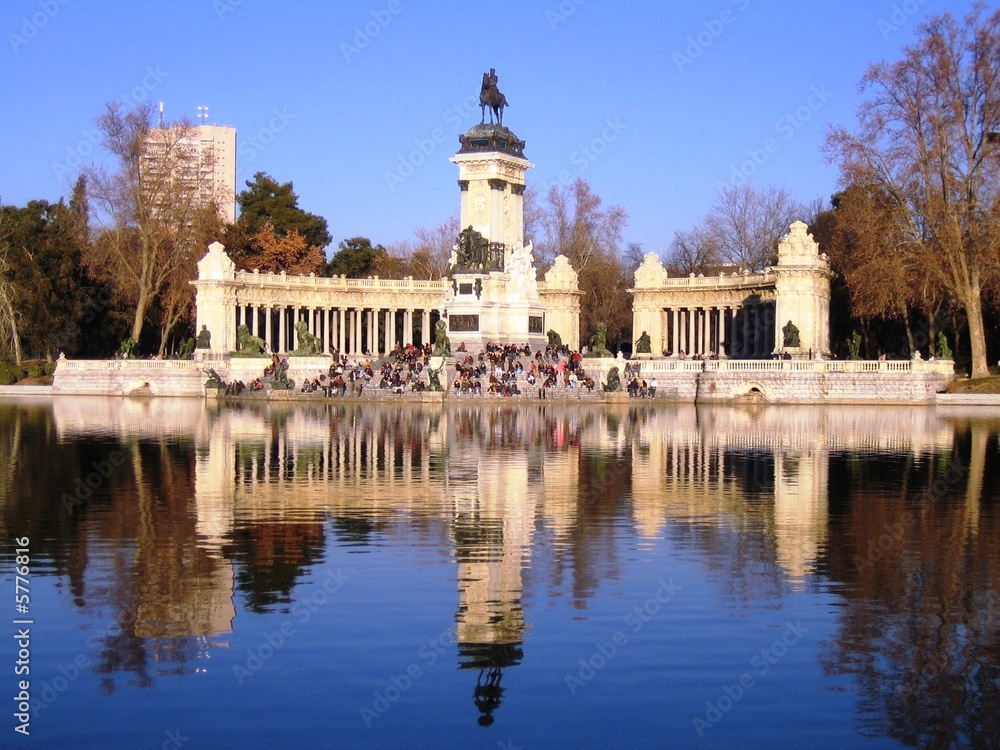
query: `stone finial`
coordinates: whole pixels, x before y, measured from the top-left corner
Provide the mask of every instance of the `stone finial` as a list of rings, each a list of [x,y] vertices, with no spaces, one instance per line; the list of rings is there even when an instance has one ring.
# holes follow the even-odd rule
[[[200,280],[235,280],[236,269],[234,263],[225,252],[225,247],[217,241],[210,244],[207,253],[198,263],[198,276]]]
[[[643,261],[635,271],[634,278],[636,287],[655,287],[662,286],[668,275],[666,270],[657,254],[650,252],[645,255]]]
[[[789,226],[789,231],[781,240],[778,246],[778,265],[817,265],[819,258],[819,245],[808,231],[808,227],[803,221],[795,221]]]
[[[573,268],[568,258],[564,255],[560,255],[555,258],[554,265],[545,274],[546,288],[550,290],[555,288],[568,289],[578,289],[578,274]]]

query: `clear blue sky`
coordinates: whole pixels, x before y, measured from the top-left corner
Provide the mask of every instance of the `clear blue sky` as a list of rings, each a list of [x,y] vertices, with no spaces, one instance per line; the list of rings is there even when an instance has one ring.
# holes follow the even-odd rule
[[[197,118],[199,104],[209,106],[210,122],[238,128],[238,186],[260,169],[294,185],[303,208],[326,217],[335,241],[360,234],[385,244],[412,238],[413,228],[436,226],[458,212],[457,168],[447,160],[458,148],[457,136],[479,121],[478,93],[483,72],[493,66],[510,105],[504,123],[527,142],[526,155],[536,166],[527,176],[540,189],[558,180],[585,177],[607,204],[623,205],[630,217],[624,239],[662,253],[677,230],[687,229],[709,210],[718,184],[744,178],[756,185],[781,184],[802,201],[828,197],[836,189],[837,171],[825,163],[820,148],[829,123],[854,125],[860,79],[869,62],[898,58],[926,13],[966,14],[972,3],[941,0],[626,2],[583,0],[482,3],[404,0],[346,2],[243,0],[4,0],[0,9],[0,201],[15,205],[67,195],[76,162],[103,158],[91,142],[95,119],[109,99],[165,101],[167,119]]]

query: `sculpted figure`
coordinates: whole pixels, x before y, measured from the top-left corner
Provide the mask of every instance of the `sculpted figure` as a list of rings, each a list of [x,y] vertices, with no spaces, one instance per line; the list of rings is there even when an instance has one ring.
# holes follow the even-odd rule
[[[191,359],[196,345],[195,339],[191,338],[182,340],[178,354],[178,358],[182,360],[187,360]]]
[[[297,336],[298,346],[294,351],[290,353],[290,356],[314,356],[322,353],[322,341],[308,330],[308,325],[306,321],[301,320],[296,322],[295,327]]]
[[[203,324],[201,331],[198,333],[194,348],[201,349],[211,349],[211,334],[207,328],[207,326]]]
[[[451,355],[451,350],[450,341],[447,335],[447,323],[443,320],[438,320],[435,329],[435,345],[431,356],[438,357],[446,357]]]
[[[485,123],[486,109],[488,106],[491,111],[491,124],[495,115],[498,125],[502,126],[503,109],[508,105],[506,98],[499,90],[497,86],[498,80],[495,69],[491,68],[489,72],[483,74],[483,78],[480,96],[480,101],[482,113],[481,124]]]
[[[598,324],[596,333],[591,337],[590,342],[591,346],[587,356],[592,357],[610,357],[614,355],[606,348],[607,330],[606,324],[602,322]]]
[[[643,331],[636,343],[635,349],[636,353],[651,353],[651,341],[647,332]]]
[[[799,330],[790,319],[782,329],[783,335],[784,346],[791,348],[800,346],[800,341]]]
[[[562,345],[561,335],[553,329],[550,329],[547,333],[548,345],[558,347]]]
[[[252,357],[257,356],[264,356],[267,346],[263,339],[252,335],[245,324],[240,324],[237,329],[237,350],[236,355]]]
[[[617,367],[612,367],[608,372],[606,382],[603,386],[603,392],[621,392],[622,390],[619,371]]]
[[[209,368],[203,371],[208,375],[208,379],[205,383],[206,388],[224,389],[225,385],[218,373],[213,368]]]

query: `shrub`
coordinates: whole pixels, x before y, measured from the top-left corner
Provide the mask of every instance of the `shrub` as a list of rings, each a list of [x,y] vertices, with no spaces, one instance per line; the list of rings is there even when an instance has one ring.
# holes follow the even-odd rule
[[[41,377],[45,374],[44,369],[43,363],[35,362],[28,365],[27,372],[27,376],[31,378],[36,378]]]
[[[12,362],[0,361],[0,385],[10,385],[21,379],[23,372],[21,368]]]

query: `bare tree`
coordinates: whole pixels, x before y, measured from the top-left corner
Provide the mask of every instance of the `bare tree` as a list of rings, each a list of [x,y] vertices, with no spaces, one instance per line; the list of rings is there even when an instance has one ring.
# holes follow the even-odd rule
[[[891,64],[883,62],[870,66],[861,83],[872,95],[859,107],[857,134],[838,127],[828,135],[827,154],[840,168],[843,186],[876,186],[890,198],[894,224],[905,238],[898,249],[919,273],[929,275],[957,301],[968,317],[973,377],[988,375],[982,296],[998,283],[1000,152],[989,135],[1000,130],[1000,10],[986,14],[985,6],[979,4],[961,23],[949,14],[932,17],[920,25],[916,43],[904,49],[903,59]]]
[[[712,241],[719,260],[752,271],[760,271],[772,263],[780,237],[787,233],[790,224],[805,217],[809,209],[793,199],[784,188],[774,186],[758,189],[749,184],[722,187],[717,194],[711,211],[706,220],[706,230]]]
[[[676,232],[671,244],[667,266],[668,271],[674,275],[683,276],[704,271],[721,263],[721,256],[718,244],[705,222],[701,221],[692,230]]]
[[[551,186],[545,207],[540,209],[537,221],[541,231],[540,252],[543,259],[550,262],[560,254],[567,256],[578,274],[584,273],[592,257],[611,256],[618,258],[622,236],[627,220],[627,212],[617,205],[602,210],[602,199],[594,193],[586,180],[578,179],[566,187]]]
[[[143,103],[130,111],[112,101],[98,120],[103,145],[116,160],[115,168],[91,167],[85,170],[88,180],[88,195],[99,234],[97,241],[90,246],[87,262],[96,274],[110,282],[118,297],[136,306],[130,338],[138,343],[149,310],[180,267],[191,262],[194,252],[194,220],[198,202],[198,174],[206,157],[195,146],[193,125],[184,122],[165,128],[152,128],[153,105]]]
[[[628,285],[620,249],[624,229],[627,222],[627,214],[623,208],[614,205],[602,210],[602,199],[593,192],[587,180],[579,179],[565,187],[553,186],[549,192],[546,206],[538,208],[534,220],[541,233],[541,238],[535,240],[542,262],[550,263],[560,254],[565,255],[578,273],[580,289],[585,292],[581,305],[581,324],[584,331],[594,331],[599,323],[606,323],[609,341],[614,341],[631,327],[631,311],[626,290]]]
[[[459,220],[456,216],[435,227],[414,229],[416,240],[398,242],[389,246],[384,257],[379,258],[378,267],[379,275],[388,277],[411,276],[417,279],[432,280],[439,279],[448,274],[450,257],[459,233]]]

